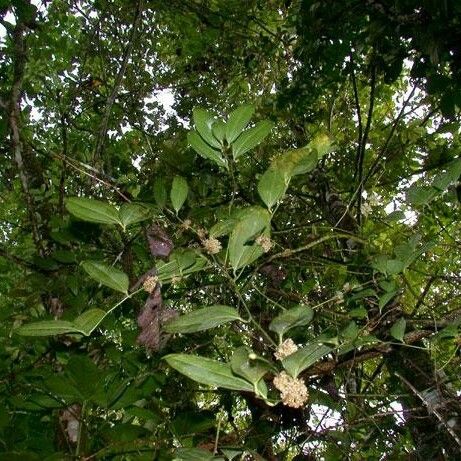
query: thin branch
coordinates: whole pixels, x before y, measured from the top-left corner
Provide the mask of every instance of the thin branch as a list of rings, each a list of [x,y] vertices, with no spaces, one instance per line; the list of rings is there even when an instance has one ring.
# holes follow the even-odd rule
[[[360,227],[361,221],[361,215],[362,193],[364,184],[363,179],[363,166],[365,155],[366,149],[366,145],[371,125],[374,107],[375,96],[376,82],[376,68],[377,67],[373,66],[370,87],[370,91],[369,108],[367,117],[367,121],[361,142],[360,154],[358,161],[358,180],[359,184],[358,188],[357,205],[357,222]]]
[[[359,160],[361,155],[361,151],[363,132],[363,126],[362,122],[360,102],[359,100],[357,84],[356,77],[353,65],[354,63],[353,59],[353,55],[351,52],[350,56],[351,64],[351,78],[353,87],[354,97],[358,120],[358,135],[357,144],[356,165],[354,173],[354,181],[356,178],[358,173],[359,165]]]
[[[124,51],[121,65],[116,77],[115,82],[106,104],[102,121],[100,127],[98,136],[96,140],[96,144],[94,152],[94,159],[96,160],[100,158],[105,146],[106,136],[108,128],[108,124],[112,108],[116,98],[128,65],[128,61],[132,53],[140,22],[142,16],[143,4],[143,0],[138,0],[136,7],[136,10],[132,27],[129,39]]]
[[[434,414],[439,421],[445,428],[447,431],[457,443],[460,448],[461,446],[461,440],[447,421],[443,417],[439,412],[435,405],[431,402],[426,399],[424,395],[415,388],[408,380],[398,373],[394,373],[426,406],[428,413]]]
[[[18,22],[14,29],[13,34],[14,47],[13,82],[10,95],[8,120],[11,136],[11,141],[14,159],[18,169],[19,176],[26,201],[28,214],[32,229],[32,236],[37,250],[42,257],[45,253],[43,243],[36,217],[34,199],[30,192],[29,181],[23,158],[23,144],[20,132],[20,117],[21,113],[20,104],[22,97],[22,87],[24,76],[27,57],[26,50],[26,44],[24,35],[27,29],[24,23]]]

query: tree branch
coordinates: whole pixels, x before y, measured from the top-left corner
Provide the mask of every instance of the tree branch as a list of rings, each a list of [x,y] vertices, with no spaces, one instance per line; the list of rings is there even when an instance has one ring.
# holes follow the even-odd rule
[[[104,150],[109,120],[112,108],[116,98],[128,65],[128,61],[131,55],[141,19],[143,7],[143,0],[138,0],[136,7],[136,10],[132,27],[128,43],[125,48],[122,59],[121,65],[116,77],[115,82],[110,95],[108,97],[98,135],[94,152],[94,160],[97,161],[101,156]]]

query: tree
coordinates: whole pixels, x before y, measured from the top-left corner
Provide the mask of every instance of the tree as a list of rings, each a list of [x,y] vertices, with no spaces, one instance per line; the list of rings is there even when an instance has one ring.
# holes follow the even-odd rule
[[[0,285],[2,289],[0,459],[234,460],[458,459],[461,452],[461,383],[458,375],[461,313],[459,303],[460,101],[460,6],[458,1],[239,1],[57,0],[38,2],[18,0],[0,4],[3,28],[0,99],[2,114]],[[161,101],[167,96],[174,100],[170,108]]]

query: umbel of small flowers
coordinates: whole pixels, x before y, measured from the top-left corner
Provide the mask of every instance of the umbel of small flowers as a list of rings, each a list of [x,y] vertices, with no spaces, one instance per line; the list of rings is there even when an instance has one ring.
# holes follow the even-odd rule
[[[207,252],[207,253],[211,255],[219,253],[222,249],[222,246],[219,240],[213,237],[211,237],[207,239],[203,239],[202,242],[203,246]]]
[[[300,408],[308,401],[309,395],[308,390],[303,380],[289,376],[285,371],[283,371],[274,377],[273,382],[274,386],[280,391],[283,404],[293,408]],[[281,343],[274,354],[275,358],[281,361],[294,353],[298,350],[298,347],[290,337]]]
[[[298,347],[291,338],[288,338],[279,345],[276,352],[274,354],[275,358],[280,361],[292,354],[298,350]]]
[[[285,405],[294,408],[302,408],[308,400],[309,396],[308,390],[303,380],[289,376],[285,371],[283,371],[274,377],[273,382],[274,386],[280,391],[282,402]]]

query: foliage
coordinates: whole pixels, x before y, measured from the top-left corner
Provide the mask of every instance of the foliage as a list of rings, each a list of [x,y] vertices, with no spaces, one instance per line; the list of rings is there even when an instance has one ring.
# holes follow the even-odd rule
[[[266,460],[459,459],[461,452],[460,349],[460,211],[461,5],[455,1],[379,0],[212,1],[99,0],[0,1],[2,61],[0,65],[1,150],[0,251],[1,361],[0,460]]]

